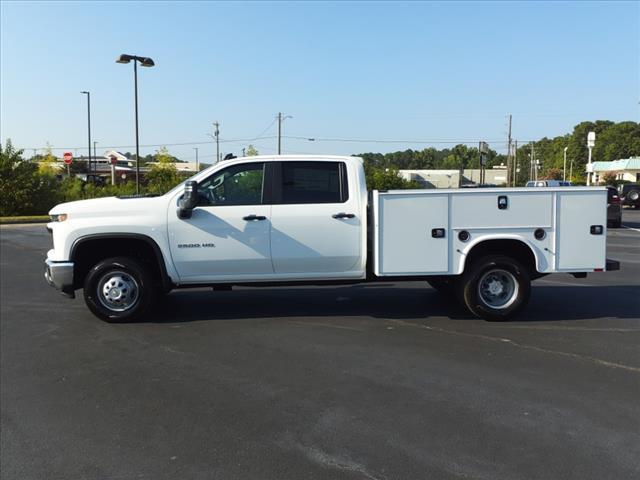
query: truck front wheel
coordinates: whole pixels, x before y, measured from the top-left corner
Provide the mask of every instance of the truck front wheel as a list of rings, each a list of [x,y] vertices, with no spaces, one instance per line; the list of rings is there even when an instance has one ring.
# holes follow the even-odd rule
[[[136,320],[144,316],[152,304],[155,291],[153,280],[146,269],[136,261],[126,257],[113,257],[101,261],[91,268],[85,279],[84,286],[84,299],[89,309],[99,318],[110,323],[128,322]]]
[[[513,318],[525,307],[529,300],[531,289],[531,283],[529,274],[526,268],[513,258],[501,255],[493,255],[479,259],[471,265],[463,275],[458,285],[458,297],[473,314],[481,318],[492,321],[503,321]]]

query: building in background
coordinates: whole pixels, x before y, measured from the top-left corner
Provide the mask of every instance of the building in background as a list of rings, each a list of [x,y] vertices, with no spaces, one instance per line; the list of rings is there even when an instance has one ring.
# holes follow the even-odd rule
[[[474,186],[480,183],[480,169],[466,169],[461,171],[459,170],[399,170],[399,176],[410,181],[416,181],[424,188],[458,188],[466,186]],[[499,186],[506,185],[507,179],[507,170],[506,166],[501,165],[485,169],[485,184],[495,185]]]
[[[615,173],[617,181],[618,180],[633,182],[640,182],[640,157],[629,157],[631,158],[611,161],[603,161],[593,162],[594,180],[597,185],[601,178],[608,173]]]

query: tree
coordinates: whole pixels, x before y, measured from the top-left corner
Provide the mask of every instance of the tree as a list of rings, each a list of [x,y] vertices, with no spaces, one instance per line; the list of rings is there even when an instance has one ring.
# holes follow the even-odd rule
[[[182,179],[175,165],[175,158],[170,155],[166,147],[163,147],[156,152],[155,158],[157,163],[153,165],[146,176],[147,180],[147,189],[149,193],[164,194],[179,183]]]
[[[6,216],[45,213],[58,202],[59,191],[55,175],[47,174],[40,174],[38,164],[26,161],[22,157],[23,150],[17,150],[13,147],[12,142],[8,139],[3,147],[0,143],[0,215]]]
[[[418,189],[422,187],[416,181],[408,181],[398,175],[398,170],[394,169],[386,169],[369,166],[365,163],[365,172],[366,182],[368,190],[381,190],[404,189]]]
[[[607,172],[602,175],[600,179],[599,184],[606,185],[615,185],[617,181],[617,176],[616,172]]]
[[[246,156],[255,156],[259,155],[259,152],[253,145],[249,144],[246,150]]]
[[[545,174],[540,177],[541,179],[546,180],[562,180],[563,178],[563,174],[562,169],[555,168],[551,168],[546,170]]]
[[[40,159],[38,170],[40,174],[45,175],[51,175],[55,176],[58,172],[58,164],[57,159],[52,152],[52,148],[48,142],[43,156],[41,160]]]

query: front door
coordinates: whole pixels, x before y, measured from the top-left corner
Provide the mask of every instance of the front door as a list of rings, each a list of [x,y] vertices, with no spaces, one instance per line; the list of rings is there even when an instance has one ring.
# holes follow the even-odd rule
[[[270,250],[270,205],[264,205],[263,188],[265,181],[265,164],[261,162],[237,164],[216,172],[198,184],[199,204],[193,211],[190,219],[180,219],[169,211],[169,237],[172,259],[182,282],[194,283],[259,277],[273,274]]]

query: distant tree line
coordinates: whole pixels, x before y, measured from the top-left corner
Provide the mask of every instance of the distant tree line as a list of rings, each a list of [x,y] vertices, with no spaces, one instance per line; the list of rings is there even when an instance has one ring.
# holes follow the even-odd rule
[[[533,148],[533,155],[540,163],[539,178],[552,178],[562,174],[564,149],[567,146],[567,170],[573,159],[573,182],[582,183],[585,178],[585,166],[588,160],[588,150],[586,144],[587,132],[596,131],[596,142],[592,154],[592,161],[608,161],[636,156],[640,156],[640,123],[631,121],[620,122],[604,121],[586,121],[575,126],[572,133],[552,138],[545,137],[533,143],[518,144],[517,157],[520,170],[517,180],[520,185],[529,179],[530,156]],[[411,149],[384,154],[371,152],[358,154],[371,170],[382,169],[396,170],[403,169],[450,169],[454,170],[480,168],[480,155],[477,147],[460,144],[450,148],[438,149],[431,147],[420,150]],[[507,156],[490,149],[487,161],[488,168],[507,163]]]

